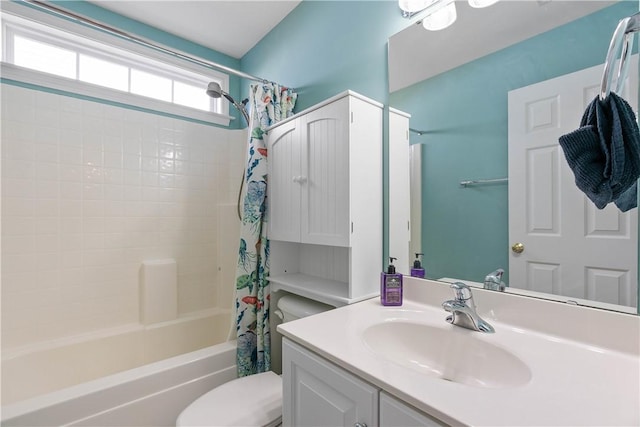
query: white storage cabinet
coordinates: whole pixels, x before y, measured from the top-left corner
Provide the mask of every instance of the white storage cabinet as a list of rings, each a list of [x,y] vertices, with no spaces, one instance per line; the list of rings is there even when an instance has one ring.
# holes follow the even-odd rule
[[[281,289],[336,306],[344,305],[375,296],[379,293],[379,277],[382,267],[382,104],[348,91],[302,112],[268,129],[267,136],[269,162],[268,209],[269,238],[271,242],[271,265],[270,280],[275,291]]]

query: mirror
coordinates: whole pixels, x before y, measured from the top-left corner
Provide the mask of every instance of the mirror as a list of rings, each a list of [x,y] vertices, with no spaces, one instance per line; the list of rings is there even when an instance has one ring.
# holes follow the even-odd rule
[[[458,19],[450,28],[436,32],[427,31],[419,24],[420,14],[410,20],[407,28],[389,39],[389,82],[391,107],[411,114],[411,144],[420,144],[422,153],[421,230],[420,240],[428,279],[451,279],[482,283],[487,274],[499,268],[505,269],[504,279],[510,291],[637,314],[637,207],[622,216],[613,204],[602,211],[590,208],[583,197],[570,206],[585,206],[588,215],[604,215],[600,225],[609,230],[619,232],[618,240],[628,239],[635,251],[632,271],[609,265],[588,266],[580,271],[579,288],[554,289],[558,271],[567,267],[554,259],[539,263],[537,269],[523,271],[528,279],[552,284],[542,291],[522,286],[522,279],[509,270],[509,264],[519,257],[511,248],[509,221],[518,219],[509,215],[509,198],[524,192],[515,189],[513,176],[509,176],[509,151],[514,152],[509,127],[509,92],[570,74],[569,81],[575,80],[572,73],[591,68],[600,74],[615,27],[621,19],[638,12],[638,1],[502,1],[485,9],[471,9],[465,1],[457,1]],[[592,242],[606,250],[610,243],[591,232]],[[633,86],[624,98],[637,106],[637,86]],[[583,245],[577,244],[564,252],[583,258]],[[478,185],[461,186],[462,180],[498,180]],[[534,209],[527,211],[527,221],[541,213]],[[583,93],[589,103],[598,90]],[[571,122],[577,129],[585,102],[580,113]],[[560,150],[554,161],[567,163]],[[571,223],[571,213],[564,223]],[[553,223],[557,217],[546,218]]]

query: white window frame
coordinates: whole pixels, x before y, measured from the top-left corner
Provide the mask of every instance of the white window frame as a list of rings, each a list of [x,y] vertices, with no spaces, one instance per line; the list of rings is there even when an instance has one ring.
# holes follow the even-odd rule
[[[13,35],[23,35],[31,39],[74,51],[78,54],[86,54],[181,82],[202,87],[203,93],[210,81],[218,82],[223,90],[228,91],[229,75],[117,36],[22,5],[7,1],[2,1],[2,53],[1,74],[2,78],[117,103],[219,125],[228,126],[233,117],[229,115],[229,105],[218,99],[211,99],[212,111],[207,111],[142,96],[81,81],[18,66],[10,63],[13,57],[12,45],[6,42]],[[188,57],[187,53],[177,52]]]

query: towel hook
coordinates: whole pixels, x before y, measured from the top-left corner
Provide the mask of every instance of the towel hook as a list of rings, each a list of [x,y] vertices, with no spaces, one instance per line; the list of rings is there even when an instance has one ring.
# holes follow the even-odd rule
[[[605,62],[604,67],[599,97],[602,102],[608,96],[611,90],[612,76],[611,69],[615,61],[616,54],[622,46],[616,84],[616,92],[620,93],[624,86],[628,69],[629,59],[634,38],[634,33],[640,30],[640,12],[620,20],[612,37]]]

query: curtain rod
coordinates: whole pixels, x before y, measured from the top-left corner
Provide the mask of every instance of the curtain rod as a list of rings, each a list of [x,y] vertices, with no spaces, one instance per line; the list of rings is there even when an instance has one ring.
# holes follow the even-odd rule
[[[21,0],[21,2],[30,4],[38,8],[46,10],[82,23],[136,43],[190,62],[203,66],[223,71],[247,79],[260,82],[277,84],[277,83],[228,67],[224,65],[190,56],[156,44],[141,38],[89,18],[52,5],[39,0]]]

